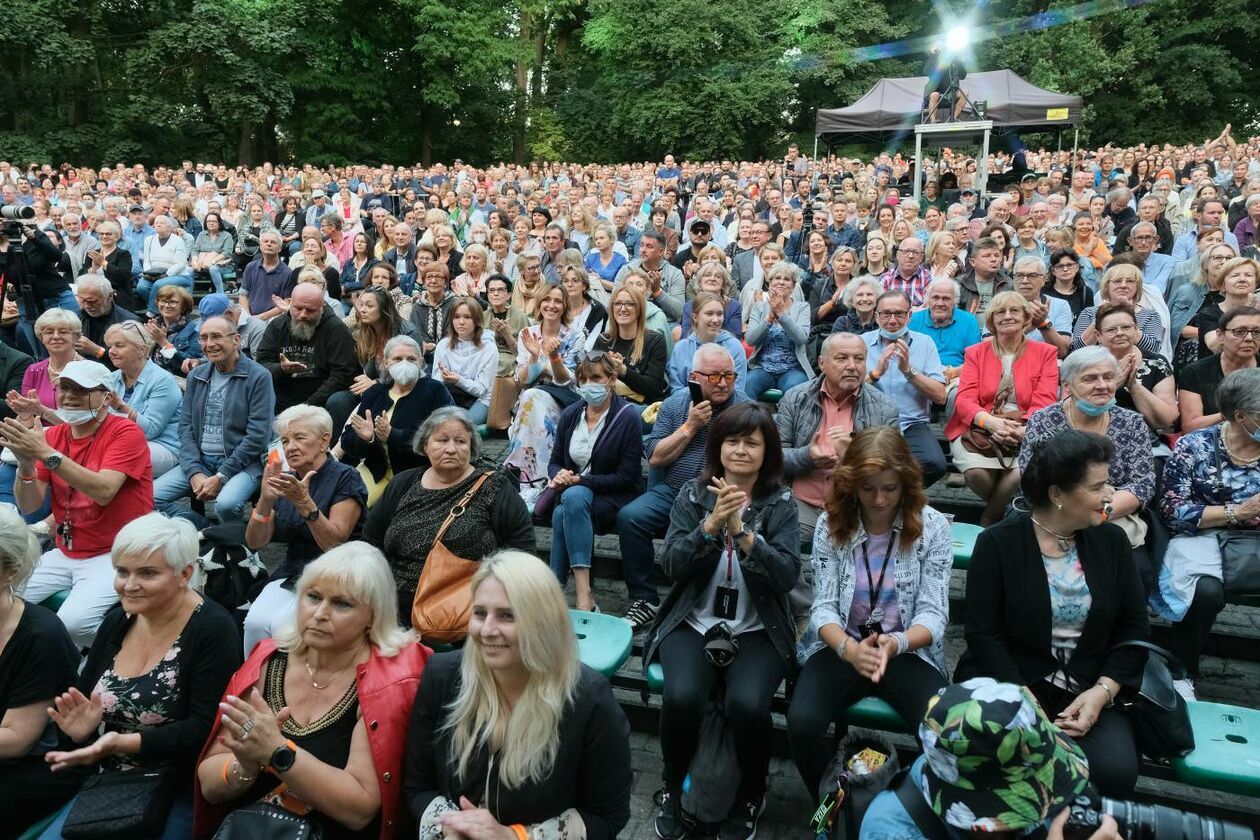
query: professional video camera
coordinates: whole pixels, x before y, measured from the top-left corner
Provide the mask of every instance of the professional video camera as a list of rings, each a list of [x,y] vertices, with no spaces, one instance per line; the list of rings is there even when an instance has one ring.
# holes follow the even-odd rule
[[[1119,833],[1128,840],[1234,840],[1254,840],[1253,830],[1237,824],[1186,812],[1165,806],[1143,804],[1100,797],[1081,796],[1076,798],[1070,807],[1070,814],[1064,830],[1065,840],[1085,840],[1097,830],[1104,814],[1111,815],[1118,825]]]
[[[39,313],[34,294],[29,283],[25,255],[22,250],[24,228],[34,224],[34,211],[31,207],[16,205],[1,205],[0,210],[0,244],[8,243],[7,247],[0,249],[0,301],[9,298],[21,301],[32,312]]]
[[[35,214],[33,207],[17,205],[1,205],[0,210],[0,234],[11,240],[21,239],[22,223],[32,223]]]

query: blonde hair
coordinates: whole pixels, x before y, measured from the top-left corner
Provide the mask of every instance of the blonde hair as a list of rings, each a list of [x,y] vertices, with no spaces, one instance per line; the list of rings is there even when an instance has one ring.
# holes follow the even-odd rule
[[[634,303],[636,310],[637,331],[631,347],[630,360],[631,364],[636,364],[642,359],[643,353],[646,328],[646,298],[638,289],[620,284],[613,289],[610,297],[608,307],[609,315],[606,335],[610,345],[620,340],[620,326],[612,314],[616,300],[621,295],[628,295]]]
[[[983,319],[987,332],[991,334],[995,332],[993,323],[996,313],[1011,306],[1017,306],[1023,311],[1026,320],[1031,320],[1031,305],[1022,295],[1012,290],[1006,290],[993,296],[983,314]]]
[[[547,565],[534,556],[519,550],[504,550],[485,558],[470,583],[473,594],[491,576],[501,583],[512,606],[521,660],[530,677],[515,707],[510,710],[477,643],[471,640],[462,650],[460,691],[448,707],[449,715],[443,727],[452,733],[452,749],[461,777],[467,779],[475,752],[484,747],[499,756],[499,778],[509,789],[517,789],[529,782],[540,783],[552,770],[558,752],[560,722],[571,705],[580,673],[577,645],[562,590]]]
[[[307,590],[318,583],[328,583],[343,590],[356,601],[366,604],[372,611],[372,621],[367,632],[369,642],[375,646],[380,656],[392,657],[415,638],[413,633],[400,627],[397,622],[398,601],[396,582],[385,558],[380,550],[363,541],[352,541],[331,549],[306,566],[297,582],[295,590],[298,604]],[[303,656],[308,648],[297,625],[295,606],[291,617],[274,637],[279,649],[291,655]]]
[[[1133,300],[1136,306],[1140,302],[1143,292],[1143,281],[1142,270],[1135,265],[1124,263],[1118,263],[1107,269],[1099,283],[1099,294],[1103,300],[1109,300],[1110,283],[1115,279],[1127,276],[1137,282]]]

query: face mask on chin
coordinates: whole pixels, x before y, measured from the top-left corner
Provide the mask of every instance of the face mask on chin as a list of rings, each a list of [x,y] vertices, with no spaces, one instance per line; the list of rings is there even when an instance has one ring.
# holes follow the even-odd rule
[[[1079,398],[1074,398],[1074,403],[1077,409],[1083,414],[1089,417],[1099,417],[1111,410],[1117,404],[1114,396],[1101,406]]]
[[[905,336],[909,332],[909,328],[908,324],[899,330],[894,332],[885,329],[881,327],[879,331],[882,338],[888,341],[895,341]]]

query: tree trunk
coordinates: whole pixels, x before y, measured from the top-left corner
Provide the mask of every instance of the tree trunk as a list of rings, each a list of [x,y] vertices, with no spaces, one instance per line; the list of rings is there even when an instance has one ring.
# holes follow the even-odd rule
[[[430,166],[432,162],[432,143],[433,137],[431,111],[427,109],[420,110],[421,132],[421,162],[426,167]]]
[[[248,119],[243,119],[240,124],[238,137],[237,162],[241,165],[252,165],[254,161],[254,123]]]
[[[513,133],[513,160],[518,165],[525,163],[526,141],[526,121],[528,108],[529,76],[529,66],[526,47],[532,42],[532,20],[529,10],[523,8],[520,15],[519,50],[515,66],[515,87]]]

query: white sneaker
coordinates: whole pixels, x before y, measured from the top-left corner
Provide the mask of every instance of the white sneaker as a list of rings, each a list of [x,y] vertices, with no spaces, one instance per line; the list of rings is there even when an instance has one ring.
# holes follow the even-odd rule
[[[1188,679],[1183,679],[1175,680],[1173,684],[1174,689],[1187,701],[1196,701],[1196,695],[1193,681]]]

